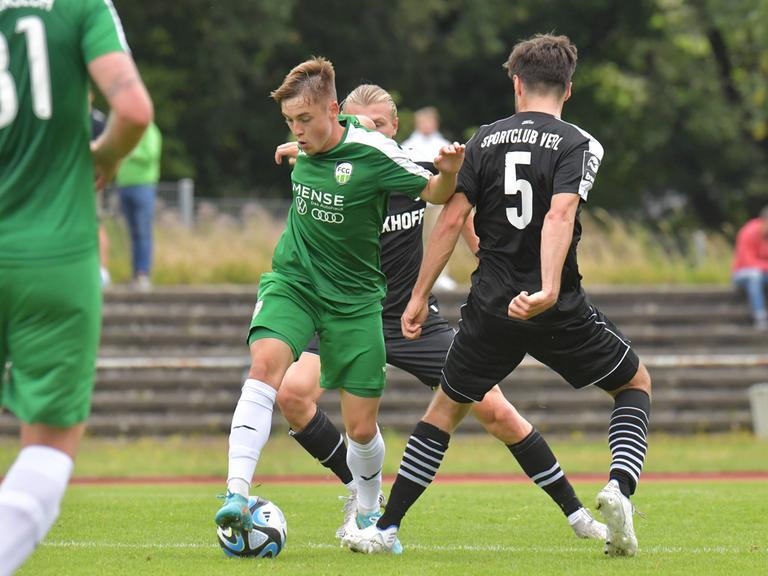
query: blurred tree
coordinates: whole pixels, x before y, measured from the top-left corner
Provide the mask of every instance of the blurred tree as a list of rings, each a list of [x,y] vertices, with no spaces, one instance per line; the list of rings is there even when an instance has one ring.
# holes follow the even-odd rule
[[[335,63],[340,98],[360,82],[376,82],[394,93],[402,109],[401,137],[408,135],[411,110],[430,103],[440,108],[445,135],[462,141],[476,126],[513,113],[514,103],[509,80],[501,67],[515,41],[535,33],[552,31],[569,35],[579,48],[579,63],[574,80],[574,98],[566,106],[565,119],[589,130],[605,147],[605,161],[589,203],[611,209],[662,213],[672,199],[686,198],[691,209],[682,214],[715,227],[725,220],[740,221],[768,200],[765,183],[768,172],[768,0],[638,0],[634,2],[544,0],[510,3],[505,0],[394,0],[388,3],[367,3],[353,7],[340,0],[262,0],[258,2],[193,0],[180,3],[116,0],[132,49],[156,103],[158,121],[166,137],[163,177],[195,176],[202,193],[212,195],[245,194],[288,196],[286,169],[273,166],[273,147],[289,135],[269,94],[292,66],[312,55],[324,55]]]

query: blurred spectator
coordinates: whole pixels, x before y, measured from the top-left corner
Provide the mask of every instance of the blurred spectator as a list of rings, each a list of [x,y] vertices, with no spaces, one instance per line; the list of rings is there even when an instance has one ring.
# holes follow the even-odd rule
[[[414,117],[415,125],[415,130],[401,145],[403,149],[411,150],[411,155],[414,160],[432,162],[442,146],[451,144],[439,131],[439,114],[435,107],[429,106],[417,110]]]
[[[412,159],[419,162],[433,162],[441,148],[451,143],[439,132],[439,114],[437,109],[431,105],[417,110],[414,115],[415,131],[400,145],[403,149],[408,150]],[[458,285],[450,276],[446,268],[440,275],[434,284],[438,290],[454,290]],[[439,208],[430,204],[427,207],[427,216],[429,221],[433,222],[439,212]]]
[[[732,270],[734,284],[746,292],[750,306],[755,329],[763,331],[768,330],[768,312],[765,299],[765,287],[768,282],[768,206],[762,209],[760,216],[749,221],[741,228],[737,236]]]
[[[121,164],[116,180],[118,186],[121,211],[126,219],[130,233],[132,252],[132,284],[141,291],[151,288],[152,240],[152,233],[157,185],[160,173],[160,161],[162,145],[162,136],[157,126],[152,123],[137,146]]]
[[[108,287],[111,283],[111,276],[108,269],[109,239],[102,220],[103,190],[96,191],[97,197],[97,211],[99,219],[99,250],[100,272],[102,288]],[[91,107],[90,117],[91,121],[91,140],[96,140],[105,129],[107,120],[106,115],[98,109]],[[92,106],[94,96],[92,91],[89,91],[89,101]]]

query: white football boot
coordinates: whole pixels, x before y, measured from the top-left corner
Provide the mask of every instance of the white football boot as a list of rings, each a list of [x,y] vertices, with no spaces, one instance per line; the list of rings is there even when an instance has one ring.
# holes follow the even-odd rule
[[[392,526],[383,530],[379,529],[375,524],[373,524],[365,528],[354,531],[348,531],[342,539],[342,546],[347,546],[351,551],[367,554],[402,554],[403,549],[397,537],[398,527]]]
[[[342,509],[343,517],[343,524],[336,530],[336,539],[342,539],[346,532],[360,527],[357,522],[357,494],[356,490],[352,489],[347,497],[340,496],[339,498],[344,500],[344,504]],[[378,500],[380,506],[386,506],[386,499],[384,493],[380,491]]]
[[[581,539],[593,539],[605,541],[607,538],[607,529],[606,525],[596,520],[586,508],[582,507],[575,512],[568,516],[568,521],[575,535]]]
[[[596,507],[601,513],[606,524],[607,534],[604,550],[606,554],[613,556],[633,556],[637,553],[638,544],[633,525],[633,514],[635,510],[633,504],[621,492],[617,481],[611,480],[598,494],[596,500]]]

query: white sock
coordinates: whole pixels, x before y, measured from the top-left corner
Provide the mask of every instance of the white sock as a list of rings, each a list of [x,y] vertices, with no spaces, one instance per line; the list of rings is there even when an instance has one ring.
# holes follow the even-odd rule
[[[277,391],[266,383],[253,379],[247,379],[243,385],[241,395],[233,415],[229,442],[228,489],[247,498],[251,481],[262,449],[268,440],[271,428],[273,408]]]
[[[4,576],[13,573],[33,551],[37,543],[43,539],[59,515],[60,505],[72,471],[73,461],[68,455],[58,450],[44,446],[30,446],[21,450],[14,463],[9,470],[0,488],[0,575]]]
[[[581,518],[584,513],[585,509],[581,506],[579,509],[567,516],[567,519],[570,525],[572,526]]]
[[[378,426],[376,435],[368,444],[359,444],[348,438],[347,463],[353,476],[357,491],[357,502],[358,512],[362,514],[378,511],[380,507],[378,499],[381,488],[382,470],[385,453],[385,445]]]

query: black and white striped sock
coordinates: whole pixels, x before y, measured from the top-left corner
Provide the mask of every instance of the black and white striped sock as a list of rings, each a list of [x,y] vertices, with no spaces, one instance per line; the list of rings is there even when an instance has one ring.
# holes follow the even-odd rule
[[[521,442],[507,446],[510,451],[516,458],[521,467],[534,483],[547,493],[558,505],[565,515],[568,516],[583,506],[577,497],[573,488],[543,436],[534,428]]]
[[[420,421],[415,428],[407,443],[397,476],[394,484],[384,513],[377,523],[378,528],[384,529],[394,525],[398,527],[407,511],[426,489],[435,477],[449,444],[450,434],[426,422]]]
[[[628,497],[634,493],[641,474],[647,450],[647,439],[650,411],[650,397],[646,392],[635,389],[630,389],[619,393],[615,398],[615,403],[609,426],[609,432],[608,437],[612,458],[610,469],[610,478],[618,481],[622,493]]]

